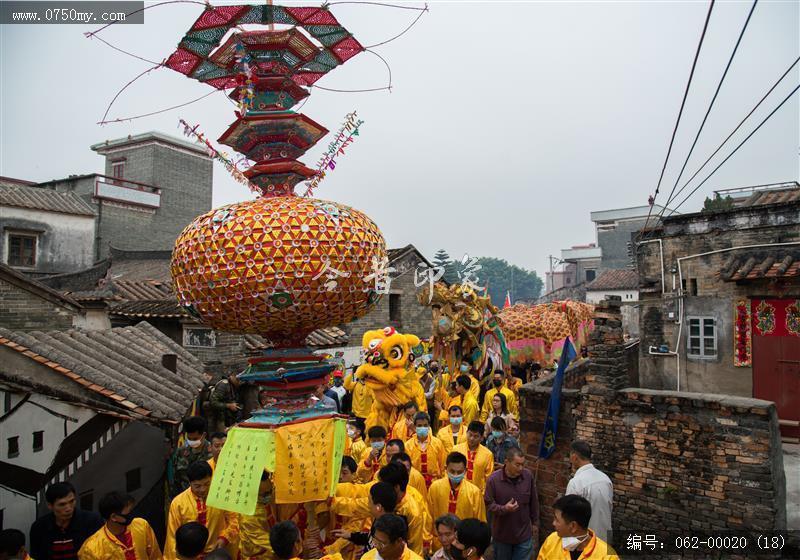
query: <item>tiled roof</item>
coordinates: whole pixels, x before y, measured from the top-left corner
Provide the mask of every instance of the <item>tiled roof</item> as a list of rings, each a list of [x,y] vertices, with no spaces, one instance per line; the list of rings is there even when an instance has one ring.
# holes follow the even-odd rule
[[[169,298],[174,299],[171,288],[171,284],[156,280],[126,280],[118,279],[112,281],[114,293],[122,299],[133,300],[155,300]],[[114,269],[112,267],[112,275]]]
[[[0,183],[0,205],[42,210],[76,215],[95,216],[94,210],[78,196],[73,193],[66,193],[33,186],[13,185]]]
[[[345,331],[337,327],[326,327],[328,328],[318,329],[309,334],[304,341],[306,345],[313,347],[329,347],[346,345],[348,341],[348,336]],[[259,335],[244,335],[246,349],[250,352],[254,352],[274,347],[272,343]]]
[[[638,289],[639,285],[638,273],[634,270],[622,269],[617,270],[608,270],[604,271],[593,281],[586,286],[586,291],[619,290],[633,290]]]
[[[125,301],[112,306],[110,313],[114,315],[130,317],[149,318],[172,318],[189,317],[188,313],[183,310],[176,299],[172,298],[170,299],[144,300]]]
[[[2,176],[0,176],[0,186],[25,186],[36,185],[36,183],[31,181]]]
[[[0,327],[0,344],[12,349],[52,369],[77,384],[106,398],[121,410],[171,422],[178,422],[187,410],[203,385],[203,364],[186,350],[146,322],[133,326],[100,331],[85,331],[77,330],[21,333]],[[161,364],[163,354],[174,354],[178,356],[177,373],[173,373]]]
[[[783,204],[793,202],[800,201],[800,187],[793,186],[788,188],[774,189],[756,191],[748,198],[738,205],[747,207],[754,206],[760,206],[772,204]]]
[[[800,277],[800,248],[785,247],[784,249],[777,247],[773,249],[760,250],[758,249],[738,251],[728,259],[718,274],[721,279],[727,281],[738,281],[796,277]]]
[[[111,277],[113,282],[124,281],[156,281],[171,286],[170,258],[160,259],[141,259],[117,260],[112,257],[111,272]]]

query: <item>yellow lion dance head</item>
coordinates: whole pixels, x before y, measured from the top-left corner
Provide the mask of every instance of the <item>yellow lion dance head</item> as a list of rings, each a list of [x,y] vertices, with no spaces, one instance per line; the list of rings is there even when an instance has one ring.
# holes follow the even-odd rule
[[[392,327],[387,327],[383,329],[366,331],[362,339],[362,346],[365,354],[364,363],[356,370],[356,377],[372,390],[374,397],[372,410],[366,422],[367,426],[382,425],[387,428],[391,427],[397,413],[397,408],[412,400],[419,401],[422,394],[420,406],[424,406],[424,394],[413,366],[414,356],[411,349],[420,344],[419,338],[411,334],[401,334]]]

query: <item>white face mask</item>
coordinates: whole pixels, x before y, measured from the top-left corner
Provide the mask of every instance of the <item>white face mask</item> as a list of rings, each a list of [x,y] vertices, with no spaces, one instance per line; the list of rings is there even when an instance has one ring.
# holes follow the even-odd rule
[[[186,442],[187,445],[192,448],[196,448],[200,446],[202,443],[202,439],[195,440],[191,440],[187,439]]]
[[[352,439],[353,438],[355,437],[356,433],[354,429],[347,428],[347,436]]]
[[[562,537],[562,548],[567,551],[574,551],[578,546],[584,542],[590,537],[588,533],[581,537]]]

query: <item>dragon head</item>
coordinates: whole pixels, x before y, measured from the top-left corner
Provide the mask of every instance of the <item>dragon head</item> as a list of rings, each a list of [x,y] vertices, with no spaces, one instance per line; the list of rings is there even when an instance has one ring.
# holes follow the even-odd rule
[[[414,356],[411,349],[421,343],[416,335],[398,333],[392,326],[383,329],[367,331],[363,334],[362,344],[365,355],[365,362],[357,369],[356,376],[363,381],[373,392],[376,399],[387,405],[398,406],[407,403],[413,396],[413,383],[417,378],[413,369]]]

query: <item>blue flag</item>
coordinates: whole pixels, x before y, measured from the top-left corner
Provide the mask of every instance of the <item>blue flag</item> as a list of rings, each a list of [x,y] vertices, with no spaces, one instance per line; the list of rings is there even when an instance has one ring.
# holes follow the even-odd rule
[[[570,337],[566,337],[553,383],[539,451],[539,457],[546,459],[556,450],[556,437],[558,425],[561,392],[563,381],[564,373],[568,365],[577,355],[576,351],[569,338]]]

